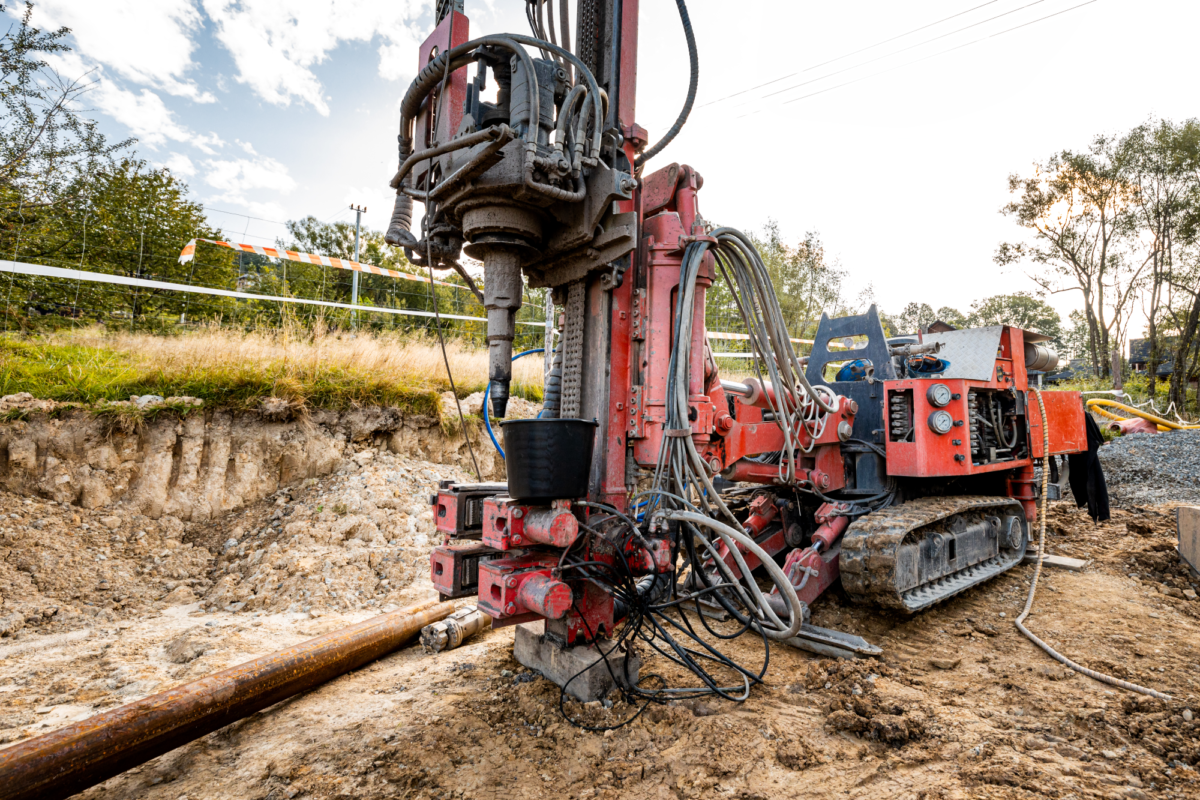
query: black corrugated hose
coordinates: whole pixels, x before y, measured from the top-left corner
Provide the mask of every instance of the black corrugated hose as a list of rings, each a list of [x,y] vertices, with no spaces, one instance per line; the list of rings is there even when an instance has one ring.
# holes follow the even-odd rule
[[[662,139],[636,158],[635,166],[638,170],[649,160],[663,150],[678,134],[687,120],[692,109],[697,91],[699,66],[696,42],[684,0],[676,0],[688,47],[690,64],[690,79],[688,92],[685,103],[675,122]]]

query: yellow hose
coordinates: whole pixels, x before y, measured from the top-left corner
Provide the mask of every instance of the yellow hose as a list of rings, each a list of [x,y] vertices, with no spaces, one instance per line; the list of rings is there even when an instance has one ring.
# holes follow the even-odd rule
[[[1089,411],[1094,411],[1106,417],[1119,421],[1127,419],[1105,410],[1103,406],[1112,407],[1132,415],[1155,423],[1161,431],[1200,429],[1200,425],[1190,425],[1172,422],[1113,400],[1101,398],[1093,398],[1086,401],[1086,406]]]

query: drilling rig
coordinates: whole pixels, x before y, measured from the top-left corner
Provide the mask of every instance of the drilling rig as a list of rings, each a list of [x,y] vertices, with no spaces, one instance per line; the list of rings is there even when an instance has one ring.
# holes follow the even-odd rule
[[[834,655],[878,652],[859,637],[811,625],[807,608],[836,582],[855,601],[912,614],[986,581],[1022,561],[1037,508],[1036,459],[1086,450],[1084,415],[1077,392],[1039,392],[1035,377],[1058,362],[1044,336],[1012,326],[932,330],[889,340],[874,307],[860,316],[822,317],[809,354],[797,354],[765,265],[748,236],[703,219],[698,202],[705,181],[694,167],[672,162],[649,172],[648,164],[683,127],[696,94],[698,51],[683,0],[676,0],[689,50],[691,80],[686,102],[674,126],[654,145],[635,119],[639,0],[579,0],[572,22],[566,0],[529,0],[525,6],[533,33],[472,36],[460,3],[438,2],[437,27],[420,49],[419,73],[402,100],[395,210],[385,238],[419,267],[460,270],[463,253],[483,263],[492,416],[503,419],[509,395],[515,317],[525,285],[550,289],[562,334],[547,375],[544,408],[537,419],[505,421],[507,484],[444,483],[431,503],[444,542],[431,556],[431,579],[444,598],[475,596],[495,627],[517,624],[516,656],[583,700],[602,692],[582,673],[605,672],[628,692],[659,701],[668,694],[638,686],[635,647],[650,647],[692,670],[707,689],[729,697],[763,677],[718,655],[698,657],[691,626],[678,622],[687,607],[732,621],[766,641],[789,642]],[[704,324],[707,291],[718,281],[729,287],[746,328],[754,378],[722,380]],[[737,686],[723,686],[709,661],[733,669]],[[412,229],[414,202],[425,205],[419,232]]]

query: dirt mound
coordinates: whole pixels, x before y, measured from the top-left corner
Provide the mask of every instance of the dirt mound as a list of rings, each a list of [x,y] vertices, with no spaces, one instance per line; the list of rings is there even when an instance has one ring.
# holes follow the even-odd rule
[[[220,525],[196,530],[193,536],[217,553],[210,587],[201,601],[201,607],[239,611],[343,612],[402,604],[414,579],[428,579],[428,554],[437,543],[429,499],[442,479],[473,480],[463,469],[419,461],[385,451],[363,450],[330,477],[308,481],[298,488],[280,491],[268,501],[225,519]]]
[[[11,634],[28,625],[51,630],[76,627],[88,618],[106,622],[131,613],[148,612],[150,606],[177,590],[202,591],[208,587],[207,571],[213,554],[182,541],[185,526],[172,516],[154,520],[136,514],[125,516],[20,497],[0,492],[0,634]]]

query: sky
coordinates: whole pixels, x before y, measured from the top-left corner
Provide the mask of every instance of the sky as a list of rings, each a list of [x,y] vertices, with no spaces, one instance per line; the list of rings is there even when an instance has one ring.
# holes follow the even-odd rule
[[[862,0],[849,2],[688,0],[701,63],[696,108],[682,133],[656,160],[691,164],[704,176],[701,211],[712,222],[756,231],[773,218],[791,243],[817,231],[831,256],[848,274],[849,297],[869,288],[883,309],[894,314],[910,301],[969,310],[971,303],[993,294],[1037,290],[1030,265],[1000,268],[992,260],[998,244],[1022,236],[1015,223],[998,213],[1008,198],[1007,178],[1064,149],[1082,149],[1098,134],[1123,132],[1153,116],[1180,120],[1200,114],[1196,84],[1195,31],[1200,30],[1200,3],[1188,0]],[[38,0],[33,20],[44,28],[68,25],[73,52],[54,58],[61,74],[95,82],[84,102],[112,140],[134,135],[139,155],[182,176],[229,240],[268,245],[286,234],[281,222],[311,214],[324,221],[354,220],[349,204],[365,205],[364,225],[383,230],[392,208],[399,101],[416,71],[418,46],[433,27],[433,0]],[[671,125],[682,103],[688,82],[687,49],[674,1],[641,0],[637,119],[654,140]],[[465,0],[472,33],[527,32],[523,0]],[[1048,296],[1063,315],[1080,304],[1078,291]]]

